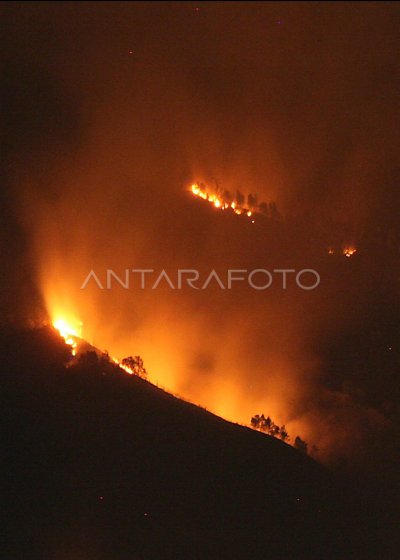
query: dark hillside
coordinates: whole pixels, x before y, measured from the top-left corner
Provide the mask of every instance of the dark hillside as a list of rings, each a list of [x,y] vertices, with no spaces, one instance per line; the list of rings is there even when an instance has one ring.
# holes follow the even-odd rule
[[[233,558],[310,559],[347,558],[350,534],[338,487],[324,469],[282,442],[246,428],[229,423],[200,408],[180,400],[139,378],[126,375],[114,365],[90,358],[72,367],[65,366],[69,350],[52,330],[42,329],[34,331],[2,333],[2,416],[4,428],[8,530],[6,559],[102,559]]]

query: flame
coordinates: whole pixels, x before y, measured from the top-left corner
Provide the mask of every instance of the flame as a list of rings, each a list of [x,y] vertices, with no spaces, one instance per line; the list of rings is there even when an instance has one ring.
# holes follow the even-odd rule
[[[82,321],[77,321],[69,322],[62,318],[59,318],[53,321],[53,327],[57,330],[64,340],[67,345],[71,346],[72,350],[72,355],[75,356],[77,355],[78,342],[77,342],[76,338],[81,338],[82,326]],[[117,365],[123,370],[130,375],[134,375],[135,372],[130,368],[122,363],[117,359],[113,357],[110,357],[113,362]]]
[[[123,370],[130,375],[132,375],[135,373],[132,369],[127,366],[123,364],[118,360],[117,359],[112,357],[113,358],[111,358],[114,363],[119,366],[119,368]]]
[[[349,258],[353,256],[357,251],[357,250],[358,249],[353,246],[347,246],[338,251],[336,251],[333,247],[328,248],[328,255],[332,255],[336,254],[336,252],[340,253],[346,257]]]
[[[342,252],[343,255],[348,258],[352,257],[357,251],[357,250],[355,247],[351,246],[349,247],[345,247]]]
[[[65,319],[59,318],[53,321],[53,325],[55,329],[59,331],[60,335],[65,339],[69,339],[70,335],[77,337],[81,337],[82,323],[77,321],[74,322],[74,327],[71,322],[67,322]]]
[[[128,366],[122,365],[119,361],[115,361],[121,369],[122,369],[127,373],[130,375],[133,375],[134,373]]]
[[[235,202],[229,203],[216,193],[210,193],[206,191],[206,187],[197,183],[191,185],[190,189],[193,195],[212,204],[216,208],[222,210],[231,209],[235,214],[240,215],[245,214],[249,218],[253,216],[253,212],[246,206],[240,206]]]
[[[214,207],[223,211],[226,210],[232,211],[235,215],[245,215],[253,225],[256,222],[255,217],[261,215],[269,216],[268,205],[267,203],[258,204],[257,200],[257,196],[250,195],[247,197],[248,203],[244,203],[245,198],[241,194],[242,202],[238,202],[238,199],[232,201],[233,196],[227,191],[222,192],[220,188],[216,187],[216,192],[209,192],[212,190],[209,187],[202,183],[194,183],[190,186],[190,190],[193,195],[212,204]],[[249,203],[252,197],[253,202]]]
[[[199,197],[205,200],[208,200],[208,195],[204,192],[201,189],[197,184],[193,184],[191,187],[192,192],[194,195]]]
[[[59,332],[62,337],[67,345],[71,346],[72,350],[72,355],[76,357],[77,346],[77,342],[74,337],[81,338],[82,323],[79,321],[74,321],[73,324],[68,322],[62,318],[58,318],[53,321],[53,325],[55,329]]]

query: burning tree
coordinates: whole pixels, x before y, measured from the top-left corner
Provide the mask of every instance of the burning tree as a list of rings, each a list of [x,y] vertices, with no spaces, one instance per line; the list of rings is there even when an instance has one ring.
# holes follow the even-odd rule
[[[131,356],[125,358],[121,361],[121,365],[130,370],[131,373],[138,376],[142,378],[147,378],[147,371],[144,367],[143,359],[138,355],[133,357]]]
[[[232,194],[228,189],[223,189],[215,180],[215,187],[211,188],[201,182],[191,184],[191,191],[193,195],[207,201],[220,210],[230,210],[239,215],[246,215],[251,218],[254,224],[254,214],[261,214],[270,219],[276,221],[281,221],[282,217],[275,202],[259,202],[257,194],[250,193],[246,196],[239,190]]]

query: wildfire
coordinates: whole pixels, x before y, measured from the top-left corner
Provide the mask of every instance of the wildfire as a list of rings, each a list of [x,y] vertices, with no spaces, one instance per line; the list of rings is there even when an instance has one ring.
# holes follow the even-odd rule
[[[331,246],[328,250],[328,254],[330,255],[334,255],[337,253],[341,254],[347,258],[349,258],[353,256],[357,251],[357,249],[353,246],[349,246],[341,249],[337,251],[333,248]]]
[[[114,358],[111,358],[115,364],[116,364],[127,373],[130,375],[134,375],[135,372],[129,367],[128,366],[123,364],[118,360]]]
[[[342,252],[345,257],[349,258],[353,256],[357,251],[358,250],[354,247],[345,247]]]
[[[77,342],[75,339],[81,337],[82,323],[80,322],[75,322],[75,326],[73,326],[64,319],[59,318],[53,321],[53,325],[55,329],[59,332],[62,337],[67,345],[71,346],[72,350],[72,355],[75,356],[77,349]]]
[[[238,190],[233,194],[229,191],[223,189],[217,184],[213,189],[203,183],[198,182],[192,184],[189,189],[192,195],[208,202],[220,211],[229,211],[238,215],[242,215],[249,219],[252,224],[256,222],[258,218],[262,216],[272,221],[280,222],[284,219],[279,211],[275,202],[260,202],[256,194],[251,194],[245,195]]]
[[[245,205],[240,205],[236,202],[229,202],[223,198],[223,196],[215,193],[211,193],[207,192],[206,188],[203,184],[193,183],[190,188],[193,195],[211,203],[215,208],[222,210],[233,210],[234,214],[241,215],[243,214],[250,218],[254,213]],[[254,223],[254,220],[251,221]]]
[[[78,342],[76,339],[81,339],[82,325],[81,321],[74,321],[74,326],[70,323],[64,319],[60,318],[53,321],[53,327],[57,330],[64,340],[67,345],[71,346],[72,350],[72,355],[75,356],[77,355]],[[130,375],[134,375],[135,371],[127,365],[113,357],[110,357],[113,362],[117,365],[123,370]]]
[[[230,207],[227,203],[222,200],[217,194],[208,193],[203,189],[196,183],[191,186],[191,190],[194,195],[213,204],[215,207],[224,210]],[[234,203],[232,203],[231,207],[234,208]]]

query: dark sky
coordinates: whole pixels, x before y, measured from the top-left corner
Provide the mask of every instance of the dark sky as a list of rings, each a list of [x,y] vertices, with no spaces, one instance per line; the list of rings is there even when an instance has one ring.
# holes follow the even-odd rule
[[[43,305],[50,314],[67,313],[84,322],[84,336],[119,356],[140,352],[154,380],[231,419],[247,422],[251,414],[265,412],[317,444],[326,456],[349,456],[352,448],[368,450],[372,432],[380,434],[398,423],[398,391],[394,380],[399,371],[398,297],[399,257],[398,195],[399,97],[399,8],[397,3],[253,3],[249,2],[151,3],[7,3],[2,4],[2,76],[3,121],[2,204],[3,308],[8,315],[36,319]],[[90,269],[175,268],[276,268],[316,268],[322,276],[321,287],[310,294],[294,290],[251,293],[247,290],[174,293],[168,290],[140,293],[120,289],[82,292],[79,288]],[[215,182],[232,192],[258,193],[261,200],[275,201],[285,220],[276,228],[252,227],[233,216],[226,217],[190,197],[186,188],[194,181]],[[339,247],[353,243],[359,250],[353,259],[327,256],[328,245]]]

